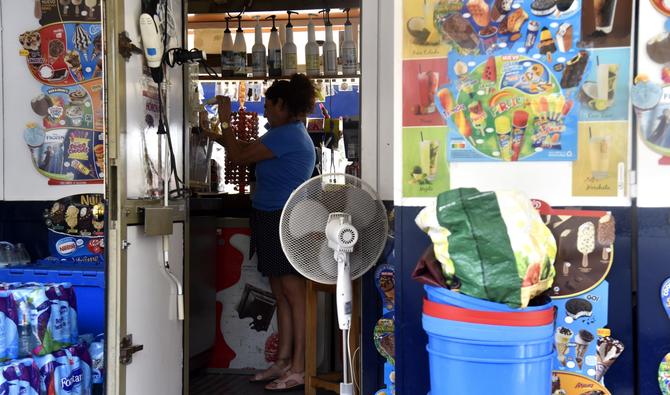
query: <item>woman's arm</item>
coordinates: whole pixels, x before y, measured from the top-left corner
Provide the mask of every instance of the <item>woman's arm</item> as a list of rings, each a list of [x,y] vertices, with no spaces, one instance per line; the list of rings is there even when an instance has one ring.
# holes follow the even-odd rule
[[[252,164],[260,161],[270,159],[274,157],[272,151],[259,141],[249,142],[238,140],[233,134],[230,125],[231,107],[229,98],[225,96],[217,96],[219,119],[221,123],[222,135],[216,140],[223,145],[230,160],[237,164],[246,165]]]

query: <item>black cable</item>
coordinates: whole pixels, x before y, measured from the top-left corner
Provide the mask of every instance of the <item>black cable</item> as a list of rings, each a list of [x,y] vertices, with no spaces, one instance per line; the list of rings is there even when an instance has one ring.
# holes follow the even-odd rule
[[[162,101],[162,91],[161,87],[162,83],[158,83],[159,110],[159,115],[158,134],[166,134],[168,142],[168,153],[170,156],[170,172],[167,180],[163,180],[169,184],[170,180],[174,174],[174,177],[178,192],[177,197],[182,196],[184,190],[186,189],[183,182],[178,175],[176,161],[172,144],[169,123],[167,120]],[[167,50],[168,44],[168,0],[164,0],[163,41],[163,51],[165,55],[172,50]],[[166,60],[164,55],[163,62]],[[161,67],[165,67],[162,64]]]

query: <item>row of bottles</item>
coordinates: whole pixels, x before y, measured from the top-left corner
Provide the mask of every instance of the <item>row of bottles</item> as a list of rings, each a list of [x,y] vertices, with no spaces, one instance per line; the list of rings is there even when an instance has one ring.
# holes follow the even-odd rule
[[[262,40],[262,29],[260,23],[260,17],[256,17],[255,36],[255,42],[252,48],[252,77],[275,77],[288,76],[297,72],[297,48],[293,39],[293,26],[291,22],[291,15],[298,15],[293,11],[287,11],[288,17],[288,22],[286,26],[286,40],[282,47],[275,22],[276,16],[272,15],[265,19],[272,19],[272,26],[266,54],[266,50]],[[229,18],[226,18],[226,27],[224,31],[221,55],[223,77],[246,76],[246,44],[241,26],[241,14],[238,18],[238,26],[234,43],[229,26]],[[325,41],[323,45],[323,76],[337,76],[337,46],[333,39],[333,28],[330,18],[330,9],[319,11],[324,14],[324,22],[326,33]],[[342,63],[342,70],[345,75],[356,74],[358,65],[356,44],[353,38],[353,28],[349,18],[349,9],[345,9],[347,16],[344,40],[340,49],[340,56]],[[321,75],[319,45],[316,40],[315,27],[310,13],[308,27],[308,41],[305,47],[306,71],[307,76],[314,77]]]

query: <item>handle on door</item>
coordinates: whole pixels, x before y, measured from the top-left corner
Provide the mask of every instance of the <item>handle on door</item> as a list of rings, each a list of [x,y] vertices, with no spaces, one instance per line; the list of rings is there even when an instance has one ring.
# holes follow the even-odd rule
[[[128,334],[122,338],[120,346],[120,363],[123,365],[128,365],[132,362],[133,354],[142,350],[143,350],[143,345],[133,345],[132,334]]]

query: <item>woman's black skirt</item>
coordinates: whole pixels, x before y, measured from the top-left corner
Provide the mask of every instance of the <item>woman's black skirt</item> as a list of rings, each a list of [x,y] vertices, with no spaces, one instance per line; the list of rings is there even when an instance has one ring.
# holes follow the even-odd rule
[[[258,257],[258,269],[264,276],[273,277],[277,277],[285,275],[299,275],[287,259],[281,247],[279,232],[280,221],[282,210],[272,211],[271,212],[254,209],[252,209],[250,218],[251,236],[250,245],[252,257],[255,251]]]

